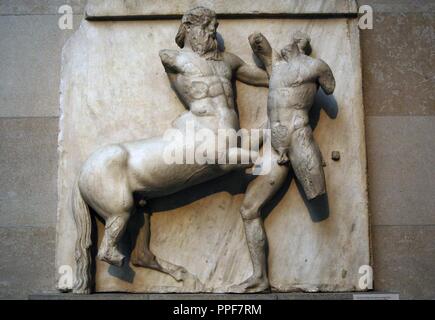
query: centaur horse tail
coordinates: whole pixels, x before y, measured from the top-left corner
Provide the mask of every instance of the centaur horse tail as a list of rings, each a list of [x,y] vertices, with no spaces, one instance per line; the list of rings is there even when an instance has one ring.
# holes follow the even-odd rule
[[[91,290],[91,248],[92,242],[91,237],[92,225],[89,207],[84,201],[77,182],[76,182],[73,190],[72,201],[73,214],[75,222],[77,233],[75,252],[76,271],[75,276],[75,280],[73,288],[73,292],[76,293],[88,294]]]

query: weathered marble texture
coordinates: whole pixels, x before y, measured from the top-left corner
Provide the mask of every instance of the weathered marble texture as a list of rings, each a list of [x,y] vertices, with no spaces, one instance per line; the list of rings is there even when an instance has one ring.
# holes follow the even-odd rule
[[[311,36],[314,56],[325,60],[331,67],[337,81],[334,97],[339,110],[335,119],[329,118],[325,111],[321,109],[314,134],[326,162],[325,170],[330,210],[329,219],[314,223],[294,181],[274,208],[270,208],[265,224],[269,242],[269,276],[273,289],[279,291],[339,291],[358,290],[358,268],[370,262],[366,180],[366,163],[358,29],[355,20],[337,19],[304,20],[260,19],[256,20],[221,20],[219,31],[223,38],[226,50],[236,53],[246,61],[253,62],[251,50],[247,39],[250,33],[259,30],[269,39],[273,47],[281,47],[288,43],[293,32],[301,28]],[[75,226],[70,209],[71,187],[82,163],[93,150],[105,144],[159,135],[170,126],[171,121],[184,109],[170,86],[157,52],[163,48],[177,48],[174,40],[179,24],[178,20],[152,21],[110,22],[83,22],[80,28],[64,47],[61,86],[61,132],[59,138],[59,193],[57,247],[57,265],[74,265]],[[181,265],[200,278],[206,287],[199,289],[192,283],[177,283],[170,276],[148,269],[136,268],[128,264],[120,269],[101,262],[97,262],[96,279],[96,291],[157,292],[220,291],[247,278],[252,271],[239,213],[244,185],[241,174],[235,173],[160,201],[151,220],[151,248],[156,255],[171,262]],[[267,90],[237,83],[237,96],[242,128],[256,127],[265,121]],[[331,100],[324,100],[321,104],[333,115],[336,111]],[[341,161],[332,161],[331,151],[340,151]],[[102,228],[99,224],[100,241]]]
[[[327,14],[342,15],[355,15],[357,12],[357,5],[355,0],[277,0],[261,1],[244,0],[240,1],[224,0],[186,0],[166,1],[144,0],[140,1],[134,0],[89,0],[86,9],[86,16],[91,19],[95,19],[107,17],[138,17],[170,15],[174,16],[181,15],[188,10],[199,5],[204,6],[213,10],[218,14],[235,16],[240,15],[275,15],[283,14],[287,15],[304,14],[310,14],[323,15]]]

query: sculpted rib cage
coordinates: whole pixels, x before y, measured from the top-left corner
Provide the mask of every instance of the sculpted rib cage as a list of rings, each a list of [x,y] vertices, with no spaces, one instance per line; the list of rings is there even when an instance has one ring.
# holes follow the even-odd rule
[[[200,79],[192,81],[190,91],[189,93],[192,98],[197,99],[201,99],[209,97],[212,98],[221,95],[228,94],[231,90],[231,85],[227,79],[223,78],[213,77],[217,80],[210,80],[211,76],[204,79],[204,80]]]

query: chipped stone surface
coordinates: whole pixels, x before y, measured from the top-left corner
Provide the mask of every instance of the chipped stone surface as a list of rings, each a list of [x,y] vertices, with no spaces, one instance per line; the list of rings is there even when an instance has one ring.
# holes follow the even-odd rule
[[[89,0],[86,9],[86,14],[87,18],[121,17],[172,16],[182,15],[187,10],[196,6],[205,6],[213,10],[218,14],[235,16],[238,15],[254,15],[283,14],[287,15],[304,14],[314,14],[323,15],[332,14],[336,15],[345,14],[357,14],[357,6],[355,0],[306,0],[302,1],[294,0],[285,0],[257,1],[245,0],[241,1],[221,0],[193,0],[163,1],[145,0],[141,1],[127,0]]]
[[[288,43],[289,34],[301,28],[312,37],[313,55],[326,61],[331,67],[337,81],[334,101],[320,98],[312,114],[313,122],[316,126],[314,133],[323,154],[329,156],[334,149],[340,151],[341,160],[336,162],[325,156],[325,170],[330,210],[328,219],[321,222],[312,222],[320,212],[311,207],[311,215],[294,181],[264,210],[267,215],[265,225],[269,242],[269,277],[274,291],[343,291],[358,290],[358,267],[369,263],[368,219],[366,188],[366,164],[358,29],[355,22],[344,19],[312,20],[259,19],[255,20],[221,20],[219,30],[224,40],[225,48],[252,63],[252,53],[247,39],[250,33],[259,30],[268,38],[274,47],[281,47]],[[59,196],[57,242],[57,265],[74,265],[75,228],[70,208],[71,186],[83,161],[97,147],[110,143],[149,137],[162,134],[174,118],[183,111],[183,107],[170,87],[157,52],[163,48],[176,48],[174,39],[180,21],[149,21],[109,22],[83,22],[80,28],[64,47],[61,86],[61,118],[59,178],[58,183]],[[195,187],[155,203],[156,210],[151,219],[151,248],[158,257],[183,266],[198,277],[205,285],[204,291],[216,291],[246,279],[252,271],[248,250],[245,243],[241,219],[238,212],[246,183],[242,174],[234,173],[201,186]],[[121,269],[102,262],[97,262],[96,289],[100,292],[120,291],[131,292],[193,292],[197,290],[193,284],[176,282],[168,276],[152,270],[137,268],[127,264]],[[242,128],[258,127],[265,120],[267,91],[237,83],[237,96]]]

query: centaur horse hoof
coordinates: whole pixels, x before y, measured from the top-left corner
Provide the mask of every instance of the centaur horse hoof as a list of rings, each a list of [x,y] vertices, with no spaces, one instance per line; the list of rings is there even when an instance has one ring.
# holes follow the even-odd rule
[[[102,253],[100,251],[97,256],[99,260],[103,261],[115,266],[120,267],[122,266],[124,262],[125,256],[119,252],[116,248],[111,248]]]

